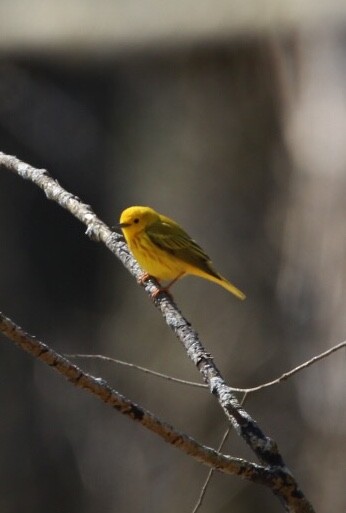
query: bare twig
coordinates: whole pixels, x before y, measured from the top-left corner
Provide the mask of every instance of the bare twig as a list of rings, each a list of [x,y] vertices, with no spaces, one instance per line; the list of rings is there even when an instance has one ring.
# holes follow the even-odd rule
[[[197,513],[202,504],[208,487],[215,470],[216,469],[210,468],[208,472],[208,474],[202,487],[198,498],[193,510],[192,509],[192,513]],[[226,441],[230,433],[230,428],[227,428],[220,442],[217,450],[218,450],[220,453],[223,448]],[[242,406],[245,402],[248,394],[246,393],[245,393],[241,401]]]
[[[329,356],[333,353],[341,349],[346,347],[346,341],[343,341],[322,353],[318,355],[313,357],[307,361],[291,370],[283,374],[279,377],[269,382],[263,384],[256,387],[244,389],[232,387],[232,391],[237,392],[242,392],[251,393],[256,392],[280,383],[288,379],[295,374],[310,366],[319,361]]]
[[[171,381],[176,383],[199,388],[207,388],[207,385],[200,383],[194,382],[173,377],[141,366],[132,363],[126,362],[110,357],[102,355],[82,354],[64,354],[68,358],[74,358],[95,359],[99,359],[103,361],[114,363],[118,365],[124,366],[135,369],[148,374],[158,377],[167,381]]]
[[[197,513],[198,510],[202,504],[207,488],[214,473],[214,469],[212,468],[208,470],[208,474],[202,487],[198,498],[193,510],[192,509],[192,513]],[[228,437],[230,432],[230,428],[227,428],[220,442],[217,451],[221,451]]]

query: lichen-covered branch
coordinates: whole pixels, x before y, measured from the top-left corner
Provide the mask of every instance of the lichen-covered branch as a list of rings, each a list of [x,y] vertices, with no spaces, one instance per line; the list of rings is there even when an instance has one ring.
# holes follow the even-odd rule
[[[24,350],[62,375],[77,387],[83,389],[96,396],[104,402],[144,426],[151,431],[157,434],[167,442],[175,446],[198,461],[225,473],[239,476],[257,482],[269,482],[272,478],[269,471],[262,467],[238,458],[226,456],[215,450],[199,444],[192,438],[176,430],[168,424],[160,420],[154,415],[116,391],[104,380],[90,375],[42,342],[27,333],[10,319],[0,312],[0,331]]]
[[[25,351],[52,368],[71,382],[74,386],[81,388],[94,395],[110,406],[139,423],[188,455],[193,457],[197,461],[226,474],[235,475],[253,482],[267,486],[282,500],[288,511],[297,512],[313,512],[310,506],[301,494],[297,495],[297,487],[294,479],[290,474],[277,467],[266,467],[237,458],[225,455],[211,448],[201,445],[191,437],[176,430],[170,425],[162,421],[150,412],[133,402],[116,391],[104,380],[90,375],[42,342],[27,333],[10,319],[0,312],[0,331],[8,338],[14,342]]]

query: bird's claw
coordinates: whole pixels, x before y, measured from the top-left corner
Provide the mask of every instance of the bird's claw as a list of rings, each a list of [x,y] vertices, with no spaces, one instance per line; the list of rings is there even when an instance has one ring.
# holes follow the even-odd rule
[[[162,286],[156,287],[156,289],[152,292],[151,293],[151,299],[156,300],[160,294],[167,294],[172,301],[174,299],[169,291],[169,288],[171,284],[170,283],[168,287],[160,287]],[[143,286],[147,280],[151,279],[156,279],[148,273],[144,272],[139,277],[137,281],[139,285]]]
[[[160,294],[167,294],[171,301],[173,298],[167,287],[157,287],[151,294],[151,296],[153,300],[157,299]]]
[[[145,282],[151,278],[153,277],[148,273],[144,272],[138,277],[137,282],[139,285],[143,286]]]

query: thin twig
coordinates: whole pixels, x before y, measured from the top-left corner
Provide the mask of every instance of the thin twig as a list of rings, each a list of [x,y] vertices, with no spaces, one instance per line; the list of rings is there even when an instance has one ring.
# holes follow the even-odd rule
[[[140,371],[154,376],[163,379],[177,383],[199,388],[209,388],[205,384],[194,382],[173,377],[141,366],[132,363],[126,362],[110,357],[102,355],[82,354],[64,354],[68,358],[77,358],[94,359],[98,359],[109,362],[135,369]]]
[[[256,387],[244,389],[240,388],[236,388],[232,387],[233,392],[240,392],[253,393],[280,383],[288,379],[295,374],[310,366],[319,361],[329,356],[333,353],[341,349],[346,347],[346,341],[343,341],[322,353],[318,355],[313,357],[307,361],[291,370],[283,374],[278,378],[269,382],[263,384]]]
[[[208,474],[202,486],[199,497],[198,498],[193,510],[192,509],[192,513],[197,513],[198,510],[201,506],[203,501],[209,484],[212,477],[214,473],[214,469],[210,468],[212,469],[209,469]],[[221,440],[217,450],[220,451],[222,450],[223,446],[226,441],[228,437],[230,432],[230,428],[227,428]]]
[[[215,469],[211,468],[210,468],[208,472],[208,474],[202,487],[198,498],[192,513],[197,513],[198,509],[200,508],[202,504],[208,487],[212,477],[214,474]],[[220,453],[223,448],[226,441],[230,433],[230,428],[227,428],[220,442],[217,450],[218,450]],[[240,403],[242,406],[245,402],[248,394],[244,392],[244,395]]]

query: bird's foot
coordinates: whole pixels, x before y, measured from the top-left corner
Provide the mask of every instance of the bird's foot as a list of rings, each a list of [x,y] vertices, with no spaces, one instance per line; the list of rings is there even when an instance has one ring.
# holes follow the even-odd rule
[[[172,296],[169,291],[169,287],[171,286],[171,282],[168,286],[164,287],[159,284],[159,288],[158,286],[151,294],[151,298],[154,300],[157,299],[160,294],[163,293],[167,294],[170,298],[171,299],[173,299]],[[137,279],[138,284],[143,286],[146,281],[150,279],[154,279],[157,281],[155,277],[146,272],[143,273],[143,274],[139,276],[138,281]]]
[[[173,302],[173,297],[169,291],[169,287],[163,287],[161,286],[155,290],[151,293],[151,297],[153,300],[157,299],[159,295],[163,293],[164,294],[168,295],[171,301],[172,300]]]
[[[154,278],[149,273],[145,272],[138,277],[137,282],[139,285],[143,286],[145,282],[151,278]]]

